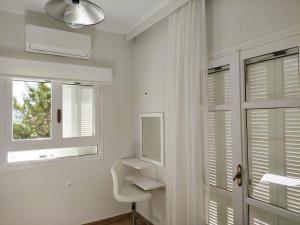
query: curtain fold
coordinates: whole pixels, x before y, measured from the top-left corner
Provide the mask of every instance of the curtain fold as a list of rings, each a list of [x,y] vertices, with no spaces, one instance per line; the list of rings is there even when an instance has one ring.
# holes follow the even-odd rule
[[[206,51],[205,8],[205,0],[192,0],[174,12],[169,17],[169,42],[167,86],[166,138],[166,164],[168,177],[167,180],[167,208],[166,225],[200,225],[205,224],[207,205],[207,200],[204,194],[207,173],[205,169],[206,148],[204,140],[203,131],[206,125],[203,119],[205,112],[205,86],[207,71],[206,60],[207,56]]]

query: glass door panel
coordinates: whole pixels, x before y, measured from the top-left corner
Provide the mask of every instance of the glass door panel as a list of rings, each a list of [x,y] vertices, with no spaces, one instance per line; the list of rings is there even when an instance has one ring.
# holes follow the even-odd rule
[[[299,225],[299,222],[286,217],[279,216],[277,215],[258,208],[251,206],[249,208],[249,225]]]
[[[233,225],[233,215],[232,196],[225,192],[221,192],[216,188],[211,188],[210,191],[209,212],[209,224],[212,225]]]
[[[248,140],[249,170],[250,180],[249,187],[249,196],[258,200],[262,201],[296,212],[300,213],[300,108],[279,108],[277,109],[258,109],[248,110],[247,114],[248,122]]]
[[[233,224],[232,190],[233,189],[232,170],[232,139],[231,128],[230,83],[230,73],[229,66],[223,66],[216,69],[212,69],[209,71],[208,82],[208,100],[209,104],[208,123],[208,155],[209,161],[208,163],[209,169],[210,199],[209,204],[209,225],[229,225]]]
[[[248,213],[249,217],[249,224],[254,225],[293,225],[300,224],[300,220],[298,221],[291,220],[288,215],[293,215],[293,218],[300,218],[300,198],[300,106],[299,102],[300,92],[300,85],[298,48],[293,48],[279,52],[284,55],[272,53],[267,55],[245,60],[245,101],[242,108],[245,113],[245,139],[247,150],[248,185],[249,209]]]

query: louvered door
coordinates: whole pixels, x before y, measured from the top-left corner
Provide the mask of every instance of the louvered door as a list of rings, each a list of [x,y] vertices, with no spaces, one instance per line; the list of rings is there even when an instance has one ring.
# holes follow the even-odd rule
[[[208,123],[208,157],[209,159],[208,166],[210,190],[209,213],[209,225],[229,225],[233,224],[233,215],[234,211],[232,205],[232,191],[233,187],[232,174],[232,153],[231,114],[231,85],[230,81],[231,77],[229,66],[225,66],[210,70],[208,78],[208,100],[209,104]]]
[[[253,58],[245,61],[246,66],[245,93],[246,98],[243,107],[245,110],[245,116],[246,138],[248,158],[248,194],[249,198],[248,202],[259,207],[249,206],[249,224],[254,225],[295,225],[300,224],[297,215],[300,211],[300,185],[295,186],[293,182],[300,181],[300,109],[299,104],[300,98],[299,59],[298,48],[294,48],[277,53],[259,57],[258,60]],[[287,218],[292,215],[293,219]]]

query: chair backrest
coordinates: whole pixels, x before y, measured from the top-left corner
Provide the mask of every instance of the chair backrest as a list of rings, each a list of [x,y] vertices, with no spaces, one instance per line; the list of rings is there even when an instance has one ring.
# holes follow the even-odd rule
[[[111,169],[111,171],[113,182],[113,190],[115,198],[118,199],[119,193],[125,181],[125,177],[130,174],[132,173],[132,169],[131,169],[123,164],[122,164],[121,160],[119,160],[115,162]]]

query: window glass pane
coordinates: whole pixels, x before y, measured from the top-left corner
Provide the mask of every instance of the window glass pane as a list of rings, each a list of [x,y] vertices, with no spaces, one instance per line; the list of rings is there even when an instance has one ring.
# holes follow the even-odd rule
[[[209,141],[208,145],[209,149],[209,184],[216,186],[232,191],[233,184],[232,177],[232,154],[231,131],[231,115],[230,111],[218,111],[216,112],[209,112],[209,129],[208,131]]]
[[[296,212],[300,213],[300,108],[279,108],[277,109],[256,109],[247,111],[247,124],[248,146],[250,181],[249,196],[256,199]]]
[[[246,78],[247,84],[247,101],[260,100],[265,100],[269,98],[268,96],[270,91],[269,92],[268,85],[268,80],[271,75],[273,75],[273,70],[272,72],[273,67],[270,61],[268,62],[264,62],[252,64],[247,66],[247,75],[246,73],[247,79]]]
[[[94,87],[90,86],[76,85],[64,84],[63,87],[63,137],[65,138],[72,137],[76,137],[91,136],[95,135],[95,114],[94,91]]]
[[[209,211],[209,225],[233,225],[233,216],[234,212],[232,206],[232,200],[231,198],[219,193],[217,189],[212,189],[210,190]]]
[[[282,217],[277,215],[263,210],[252,206],[249,206],[249,224],[252,225],[299,225],[299,222],[292,220],[288,218]]]
[[[299,65],[299,59],[298,55],[295,55],[287,57],[277,60],[280,67],[279,69],[281,69],[281,64],[282,66],[283,80],[283,88],[284,92],[283,94],[283,98],[295,98],[300,97],[300,82],[299,69],[298,71]]]
[[[24,81],[20,80],[14,80],[12,84],[13,86],[12,120],[13,126],[13,140],[39,139],[51,138],[51,82]]]
[[[228,69],[226,70],[218,72],[210,73],[209,72],[208,79],[208,95],[209,105],[221,105],[230,103],[230,70]]]
[[[8,152],[7,162],[9,163],[13,163],[31,161],[49,160],[57,158],[61,158],[79,156],[90,155],[94,155],[98,154],[97,146],[89,146],[87,147],[70,148],[52,149],[35,150],[27,151],[20,151]]]
[[[247,65],[246,68],[246,97],[247,101],[273,100],[274,99],[278,100],[294,98],[300,98],[300,88],[299,63],[299,59],[298,54],[288,56]]]

